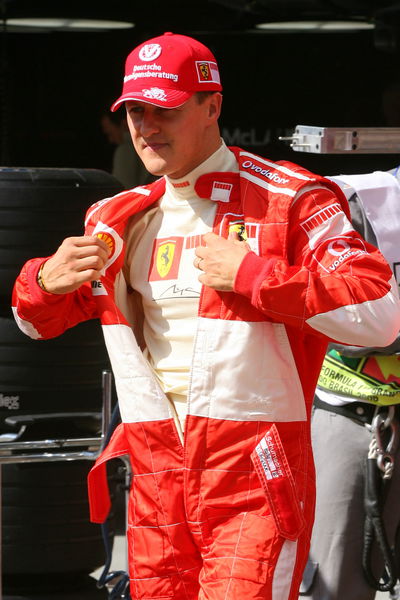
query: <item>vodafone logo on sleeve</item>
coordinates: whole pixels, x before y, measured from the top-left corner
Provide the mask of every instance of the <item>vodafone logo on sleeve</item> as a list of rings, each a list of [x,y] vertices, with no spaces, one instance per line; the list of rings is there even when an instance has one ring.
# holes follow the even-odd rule
[[[367,253],[365,245],[362,239],[352,239],[351,242],[344,237],[322,243],[315,251],[314,258],[319,264],[322,269],[328,272],[334,271],[346,261],[351,260],[362,254]]]

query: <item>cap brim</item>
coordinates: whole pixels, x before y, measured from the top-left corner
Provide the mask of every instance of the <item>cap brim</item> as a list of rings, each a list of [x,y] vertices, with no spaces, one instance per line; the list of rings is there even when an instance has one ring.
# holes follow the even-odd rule
[[[111,106],[111,111],[115,112],[124,102],[137,100],[138,101],[170,109],[176,108],[183,105],[193,94],[195,92],[187,92],[165,88],[163,89],[157,89],[148,88],[140,90],[123,93]]]

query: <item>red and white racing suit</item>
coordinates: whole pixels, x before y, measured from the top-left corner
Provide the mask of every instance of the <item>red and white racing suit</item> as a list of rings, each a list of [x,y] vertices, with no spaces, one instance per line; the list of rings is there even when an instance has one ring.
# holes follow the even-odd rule
[[[224,190],[217,207],[213,231],[226,238],[231,224],[243,219],[251,251],[246,255],[237,274],[234,292],[221,292],[202,287],[191,369],[183,445],[180,440],[170,407],[135,339],[133,325],[118,307],[116,289],[121,290],[125,232],[131,216],[152,206],[164,194],[164,179],[97,203],[87,213],[86,234],[100,235],[112,250],[101,280],[67,295],[49,295],[40,289],[35,278],[43,258],[28,261],[16,282],[13,299],[15,317],[22,330],[35,338],[49,338],[85,319],[100,317],[114,373],[123,422],[88,476],[92,519],[102,523],[110,509],[104,461],[129,453],[133,473],[127,532],[132,599],[169,598],[184,600],[296,600],[308,549],[314,511],[315,477],[310,443],[309,416],[316,383],[329,339],[359,345],[387,345],[395,338],[400,324],[399,302],[390,270],[380,253],[357,234],[349,223],[347,203],[336,185],[289,163],[274,163],[235,148],[240,173],[211,173],[201,176],[195,185],[199,197],[218,199],[218,190]]]

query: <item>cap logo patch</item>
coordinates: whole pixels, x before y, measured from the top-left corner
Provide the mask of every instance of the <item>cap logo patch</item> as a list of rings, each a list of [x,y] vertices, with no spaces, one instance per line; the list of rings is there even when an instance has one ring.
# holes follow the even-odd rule
[[[149,89],[143,89],[143,96],[150,99],[155,99],[163,101],[167,100],[166,94],[164,90],[156,87],[153,87]]]
[[[199,84],[205,82],[205,83],[210,82],[220,84],[220,78],[217,64],[215,62],[207,61],[196,61],[196,66],[198,77]]]
[[[208,81],[210,78],[210,71],[208,63],[198,63],[198,67],[200,74],[201,78]]]
[[[160,45],[158,44],[146,44],[140,49],[138,57],[143,61],[152,61],[156,59],[161,55],[162,49]]]

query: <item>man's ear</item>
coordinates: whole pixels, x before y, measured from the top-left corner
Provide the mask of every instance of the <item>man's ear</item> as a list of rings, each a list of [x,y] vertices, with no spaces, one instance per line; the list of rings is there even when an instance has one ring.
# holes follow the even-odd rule
[[[216,92],[209,97],[208,112],[208,116],[214,120],[218,120],[219,117],[221,112],[222,100],[222,94],[218,92]]]

